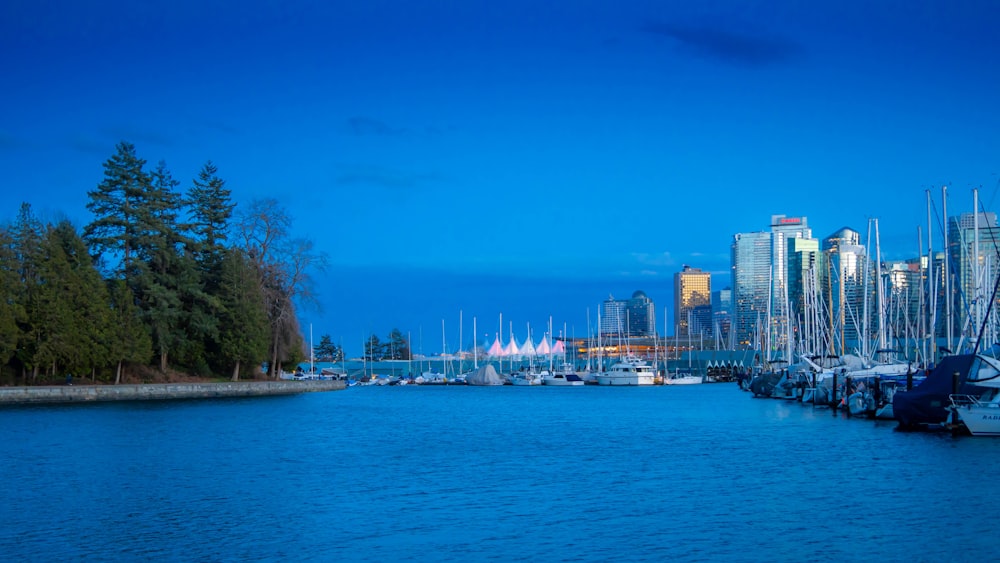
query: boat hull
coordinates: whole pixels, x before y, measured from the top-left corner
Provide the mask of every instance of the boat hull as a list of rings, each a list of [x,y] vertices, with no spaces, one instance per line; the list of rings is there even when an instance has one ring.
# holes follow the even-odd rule
[[[1000,405],[991,404],[989,405],[969,405],[952,408],[958,418],[965,426],[971,435],[976,436],[1000,436]]]
[[[611,386],[633,386],[654,385],[654,377],[651,375],[596,375],[598,385]]]

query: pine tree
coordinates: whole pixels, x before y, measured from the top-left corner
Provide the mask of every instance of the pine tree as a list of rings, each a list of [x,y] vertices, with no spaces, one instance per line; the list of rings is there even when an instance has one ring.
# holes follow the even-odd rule
[[[144,170],[145,160],[138,158],[134,144],[123,141],[116,145],[116,153],[104,163],[104,179],[95,190],[88,192],[89,200],[86,207],[96,217],[84,229],[84,237],[94,256],[107,259],[109,254],[118,260],[112,270],[128,282],[141,229],[136,214],[141,211],[142,201],[150,186],[150,177]]]
[[[231,200],[231,191],[225,188],[225,181],[217,176],[217,167],[209,160],[204,165],[188,193],[191,218],[191,231],[198,243],[198,259],[199,267],[206,276],[207,287],[211,290],[217,287],[221,271],[221,264],[225,253],[230,221],[235,205]]]

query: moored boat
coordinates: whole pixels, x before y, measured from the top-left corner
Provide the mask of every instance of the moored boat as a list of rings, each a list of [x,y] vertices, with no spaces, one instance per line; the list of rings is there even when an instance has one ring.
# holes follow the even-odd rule
[[[668,374],[663,383],[667,385],[682,385],[699,384],[703,383],[703,377],[688,371],[677,370]]]
[[[953,422],[962,424],[972,436],[1000,436],[1000,360],[989,356],[977,355],[970,369],[966,382],[983,388],[983,392],[979,395],[965,394],[951,394],[950,399],[950,409],[954,416]]]
[[[596,374],[596,378],[599,385],[630,386],[653,385],[655,376],[653,367],[647,362],[636,357],[630,356],[621,359],[613,364],[608,371]]]

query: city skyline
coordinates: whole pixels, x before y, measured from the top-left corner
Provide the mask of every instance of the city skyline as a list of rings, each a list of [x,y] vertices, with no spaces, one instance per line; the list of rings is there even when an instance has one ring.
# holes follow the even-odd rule
[[[607,294],[625,297],[641,289],[657,304],[657,323],[672,319],[673,276],[685,263],[712,274],[712,288],[729,287],[732,235],[766,230],[771,216],[806,217],[817,240],[848,226],[864,235],[869,217],[878,217],[884,260],[916,256],[918,227],[927,230],[926,190],[931,190],[935,230],[944,225],[940,186],[949,185],[948,216],[971,211],[971,189],[979,186],[986,211],[995,211],[1000,115],[993,109],[1000,73],[993,60],[1000,42],[993,30],[999,8],[984,1],[910,3],[905,10],[854,1],[803,5],[797,2],[581,2],[569,7],[516,1],[500,6],[474,0],[457,6],[420,6],[386,0],[367,3],[243,3],[236,14],[226,2],[175,2],[168,8],[109,0],[101,3],[13,2],[0,7],[0,48],[10,55],[0,107],[0,221],[11,222],[24,201],[46,222],[66,217],[80,227],[89,220],[85,205],[118,141],[131,141],[151,166],[162,159],[185,189],[205,161],[213,160],[238,205],[273,196],[295,221],[295,235],[312,239],[330,259],[330,269],[315,276],[320,308],[299,309],[303,331],[329,335],[355,355],[367,336],[398,328],[410,334],[416,351],[438,352],[444,329],[453,350],[461,311],[467,343],[476,317],[477,342],[489,339],[501,313],[522,339],[525,324],[584,335]]]

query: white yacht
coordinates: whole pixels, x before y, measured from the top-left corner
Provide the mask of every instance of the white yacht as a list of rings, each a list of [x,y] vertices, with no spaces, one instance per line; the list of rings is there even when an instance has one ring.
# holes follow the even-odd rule
[[[636,357],[630,356],[621,359],[613,364],[608,371],[595,374],[599,385],[635,386],[640,385],[653,385],[655,377],[654,369],[649,363]]]
[[[552,373],[543,376],[543,385],[568,386],[581,386],[585,385],[584,380],[576,373],[571,364],[565,362]]]
[[[984,388],[984,392],[980,396],[966,395],[950,395],[952,413],[968,430],[974,436],[1000,436],[1000,359],[977,354],[970,368],[966,382]]]

